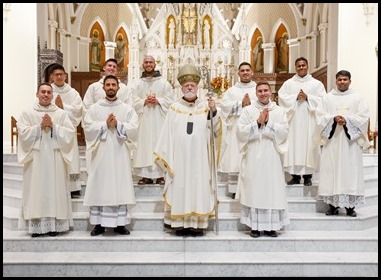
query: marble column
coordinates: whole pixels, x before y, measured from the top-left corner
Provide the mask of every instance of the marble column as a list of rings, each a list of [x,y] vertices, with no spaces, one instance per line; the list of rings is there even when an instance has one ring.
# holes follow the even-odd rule
[[[58,26],[58,22],[54,20],[50,20],[48,21],[50,36],[50,38],[48,46],[49,49],[56,49],[57,44],[56,39],[56,34]]]
[[[91,42],[91,38],[87,37],[77,37],[77,47],[78,49],[76,55],[76,63],[73,65],[77,66],[77,70],[79,71],[83,71],[87,72],[90,71],[90,66],[89,68],[90,62],[89,54],[90,52],[89,45]]]
[[[129,48],[129,54],[128,75],[128,82],[130,82],[140,77],[140,66],[142,62],[140,61],[139,60],[139,24],[136,15],[133,19],[133,23],[132,23],[130,31],[131,37]]]
[[[295,60],[300,56],[299,52],[300,40],[297,38],[294,39],[290,39],[288,40],[289,44],[289,73],[291,73],[295,72]]]
[[[275,43],[269,43],[265,44],[262,44],[262,47],[264,51],[264,73],[274,73],[275,67],[274,52],[276,45]]]
[[[307,46],[305,45],[307,45],[306,40],[307,42],[307,36],[303,36],[305,37],[300,37],[299,40],[299,56],[303,57],[308,58],[307,50]]]
[[[105,49],[105,61],[111,58],[114,58],[114,53],[116,45],[116,43],[114,42],[108,41],[104,41]]]
[[[67,73],[69,73],[71,68],[71,63],[70,58],[72,57],[71,50],[70,42],[71,38],[71,34],[70,34],[60,27],[57,31],[57,33],[59,40],[59,44],[57,49],[63,54],[63,65]]]
[[[319,65],[316,60],[317,56],[316,51],[316,44],[318,32],[311,32],[311,35],[307,36],[306,37],[306,49],[307,55],[309,62],[310,70],[316,69]]]
[[[326,34],[327,36],[328,23],[321,23],[320,25],[319,23],[318,29],[320,33],[320,44],[319,48],[320,54],[320,65],[322,65],[327,63],[327,44],[326,42],[327,38]]]

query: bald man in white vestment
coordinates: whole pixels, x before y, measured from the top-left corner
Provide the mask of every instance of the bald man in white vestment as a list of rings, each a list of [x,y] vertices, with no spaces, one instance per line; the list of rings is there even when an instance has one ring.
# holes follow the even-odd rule
[[[162,76],[159,71],[155,71],[156,63],[155,58],[150,55],[146,55],[143,60],[143,67],[144,71],[141,78],[133,82],[131,86],[132,96],[135,110],[139,118],[138,136],[136,146],[137,146],[133,161],[133,165],[134,175],[142,177],[138,182],[139,185],[149,184],[153,184],[155,178],[157,184],[164,185],[165,181],[163,171],[157,167],[154,161],[155,159],[153,155],[154,149],[159,137],[169,106],[173,103],[174,95],[171,84]]]

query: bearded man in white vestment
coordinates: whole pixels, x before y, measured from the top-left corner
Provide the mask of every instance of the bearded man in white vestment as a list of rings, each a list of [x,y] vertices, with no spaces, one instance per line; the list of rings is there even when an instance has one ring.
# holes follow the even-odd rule
[[[238,71],[238,75],[240,79],[234,86],[229,88],[224,94],[223,98],[220,105],[222,117],[226,126],[226,146],[219,165],[219,173],[227,174],[228,184],[228,191],[233,194],[233,199],[237,189],[238,174],[240,170],[241,160],[242,157],[239,148],[237,136],[237,123],[244,107],[249,105],[257,100],[255,91],[256,83],[252,79],[253,74],[250,63],[246,62],[242,62],[239,66]]]
[[[65,70],[63,66],[57,63],[48,66],[50,74],[50,79],[54,82],[52,83],[53,93],[53,102],[60,108],[66,111],[69,117],[72,122],[75,129],[74,134],[74,146],[73,159],[71,163],[68,168],[69,180],[69,189],[72,193],[72,197],[75,193],[79,194],[81,187],[81,183],[79,182],[80,176],[80,162],[78,145],[77,134],[77,127],[80,123],[82,119],[83,107],[82,100],[79,93],[73,88],[65,82],[67,75]]]
[[[324,96],[322,102],[321,115],[319,118],[319,129],[323,142],[318,191],[318,195],[325,203],[329,204],[330,208],[325,215],[339,215],[338,207],[345,207],[347,216],[357,217],[356,211],[354,209],[356,205],[365,204],[365,194],[362,149],[367,149],[370,145],[368,140],[367,131],[369,116],[369,108],[362,96],[349,88],[351,81],[351,75],[349,71],[345,70],[341,70],[336,75],[336,89],[331,90],[328,94]]]
[[[52,236],[56,235],[60,232],[66,232],[73,225],[71,203],[69,191],[67,187],[68,167],[73,159],[74,145],[74,133],[75,129],[67,113],[52,103],[53,97],[52,85],[44,83],[39,86],[36,96],[38,100],[32,109],[24,111],[19,118],[17,124],[19,136],[18,155],[18,159],[19,163],[23,164],[23,187],[21,216],[19,220],[19,228],[27,227],[29,232],[34,238],[47,233]]]
[[[123,102],[117,96],[118,88],[118,80],[115,76],[109,75],[104,78],[104,90],[106,93],[106,97],[90,107],[84,118],[84,131],[86,139],[86,156],[88,176],[86,190],[84,200],[84,206],[90,206],[90,224],[96,225],[91,232],[92,236],[99,235],[105,232],[105,227],[114,228],[114,232],[126,235],[130,233],[124,226],[130,223],[130,218],[128,215],[127,205],[136,203],[132,178],[132,171],[129,144],[135,140],[137,133],[138,119],[137,115],[131,106]]]
[[[198,83],[201,77],[196,67],[192,65],[185,65],[179,70],[178,80],[182,86],[183,97],[171,105],[168,112],[155,150],[156,162],[162,169],[167,171],[164,191],[165,209],[164,226],[176,229],[175,234],[179,236],[193,235],[200,236],[204,234],[204,230],[208,227],[208,218],[214,216],[215,211],[214,190],[210,183],[211,177],[210,138],[210,121],[208,117],[212,110],[213,114],[214,135],[219,135],[222,123],[214,101],[211,97],[206,101],[200,100],[197,96]]]
[[[312,186],[312,175],[319,170],[320,158],[320,144],[318,140],[318,134],[316,128],[316,117],[317,109],[322,98],[326,93],[324,86],[320,81],[312,77],[308,72],[308,62],[306,58],[301,57],[296,59],[295,64],[296,74],[291,78],[285,82],[279,90],[278,95],[279,106],[286,108],[287,112],[287,116],[289,123],[289,147],[284,159],[284,170],[292,175],[292,179],[287,182],[288,185],[299,184],[303,174],[304,186]]]
[[[259,82],[256,87],[256,93],[258,100],[243,109],[241,116],[238,121],[237,128],[239,143],[239,147],[242,154],[242,161],[238,184],[237,198],[241,201],[241,216],[240,221],[251,228],[250,236],[256,238],[260,236],[260,231],[263,230],[265,235],[273,237],[277,237],[277,230],[290,223],[287,207],[286,185],[283,168],[282,157],[286,153],[288,146],[288,123],[285,110],[277,105],[275,102],[270,101],[271,91],[270,85],[266,82]]]
[[[156,183],[162,185],[165,183],[163,171],[156,166],[154,162],[155,159],[153,155],[154,149],[157,142],[169,107],[173,102],[174,95],[171,84],[161,75],[159,71],[155,71],[156,62],[153,56],[145,55],[143,62],[143,67],[144,71],[141,78],[131,85],[132,96],[135,110],[139,118],[139,125],[136,151],[133,160],[133,166],[134,174],[143,178],[138,181],[138,185],[151,184],[155,182],[152,180],[156,178]]]
[[[116,75],[118,71],[117,60],[113,58],[108,58],[110,59],[106,60],[104,66],[103,65],[104,76],[100,78],[100,80],[89,85],[89,86],[83,98],[83,116],[89,108],[99,100],[105,98],[106,94],[103,88],[104,84],[104,77],[110,75]],[[118,80],[119,84],[119,89],[117,93],[118,99],[132,106],[132,97],[126,85]]]

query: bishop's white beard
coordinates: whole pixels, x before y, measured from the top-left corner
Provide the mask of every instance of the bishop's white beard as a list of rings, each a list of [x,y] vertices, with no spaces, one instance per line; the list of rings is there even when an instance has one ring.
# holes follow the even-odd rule
[[[197,95],[194,93],[190,91],[185,93],[184,92],[184,97],[187,99],[194,99]]]

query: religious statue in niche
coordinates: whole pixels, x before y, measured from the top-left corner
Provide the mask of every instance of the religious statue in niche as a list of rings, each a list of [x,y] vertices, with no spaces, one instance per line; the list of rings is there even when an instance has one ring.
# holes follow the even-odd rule
[[[264,68],[263,59],[263,55],[264,55],[262,46],[263,42],[263,40],[262,36],[257,37],[257,41],[253,50],[253,56],[254,72],[263,72]]]
[[[95,65],[100,65],[101,52],[102,44],[101,40],[99,38],[99,32],[98,30],[94,30],[92,36],[90,46],[91,44],[91,63]]]
[[[117,60],[117,64],[120,69],[124,69],[124,62],[126,54],[126,43],[121,33],[118,33],[117,38],[115,52],[115,59]]]
[[[183,5],[182,18],[181,16],[182,26],[182,41],[183,45],[194,45],[196,44],[198,20],[197,13],[197,7],[196,3],[184,3]]]
[[[169,20],[168,27],[168,47],[171,48],[175,47],[175,42],[176,26],[175,22],[172,16]]]
[[[206,19],[204,19],[204,29],[203,33],[204,39],[204,49],[210,49],[210,45],[211,45],[210,41],[211,33],[211,27],[208,20]]]
[[[276,45],[278,55],[277,60],[276,72],[288,72],[288,64],[289,52],[288,39],[288,35],[287,32],[283,33],[282,37],[277,40]]]

